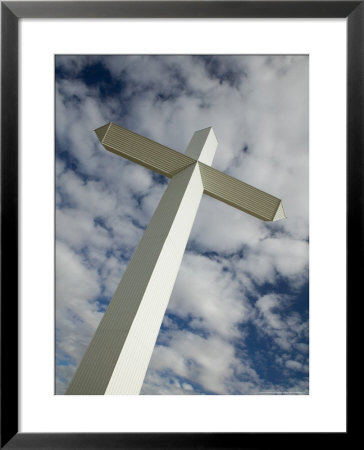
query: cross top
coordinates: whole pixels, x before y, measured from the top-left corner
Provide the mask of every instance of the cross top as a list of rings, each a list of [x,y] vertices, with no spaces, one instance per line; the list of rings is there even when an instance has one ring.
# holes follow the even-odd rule
[[[193,137],[190,142],[184,154],[196,160],[207,165],[211,165],[215,154],[218,143],[212,127],[209,127],[195,132]]]

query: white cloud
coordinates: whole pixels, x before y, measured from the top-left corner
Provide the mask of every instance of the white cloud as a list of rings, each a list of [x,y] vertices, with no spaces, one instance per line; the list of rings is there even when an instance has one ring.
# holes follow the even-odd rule
[[[239,323],[246,321],[249,314],[249,306],[244,296],[240,291],[238,282],[232,278],[231,273],[223,271],[223,262],[217,262],[201,255],[186,252],[183,261],[175,286],[169,306],[168,311],[186,319],[192,318],[189,324],[193,329],[214,333],[226,338],[231,338],[238,335],[237,327]]]
[[[292,299],[285,296],[274,294],[268,294],[261,297],[255,304],[257,314],[254,321],[261,334],[268,335],[277,346],[286,351],[291,351],[295,348],[301,350],[304,354],[308,350],[304,347],[299,348],[299,341],[307,337],[308,324],[302,319],[298,313],[290,311],[289,308]]]
[[[97,271],[89,267],[82,257],[73,251],[66,245],[56,240],[56,319],[57,341],[57,357],[63,360],[70,360],[72,367],[79,361],[89,342],[103,314],[98,311],[97,298],[100,293],[100,289]]]
[[[302,364],[296,361],[292,360],[288,360],[287,362],[286,360],[286,367],[293,370],[302,370]]]
[[[193,383],[203,387],[206,390],[220,394],[232,394],[236,386],[234,379],[235,373],[243,374],[253,381],[257,381],[259,378],[253,369],[244,365],[242,361],[235,357],[234,345],[217,336],[212,336],[204,338],[191,332],[183,331],[175,331],[171,334],[171,338],[168,347],[160,345],[156,346],[151,361],[149,370],[153,373],[154,370],[163,371],[169,371],[178,376],[189,379]],[[149,393],[148,384],[143,389],[144,393]]]
[[[287,279],[296,286],[301,284],[307,280],[308,254],[308,242],[301,240],[297,240],[285,237],[277,236],[279,237],[263,239],[254,246],[247,248],[243,259],[239,260],[236,267],[245,272],[257,283],[262,284],[267,282],[273,283],[277,275]]]

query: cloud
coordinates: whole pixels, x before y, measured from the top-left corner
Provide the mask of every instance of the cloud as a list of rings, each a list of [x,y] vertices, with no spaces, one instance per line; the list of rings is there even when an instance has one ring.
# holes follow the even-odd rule
[[[283,237],[277,238],[268,238],[261,241],[247,251],[246,258],[239,261],[239,265],[243,270],[247,271],[254,280],[259,283],[272,282],[277,275],[290,280],[294,285],[307,281],[308,251],[308,242]]]
[[[296,361],[291,360],[287,360],[289,361],[286,361],[286,367],[293,370],[298,370],[298,371],[302,370],[302,364]]]
[[[59,365],[64,366],[67,361],[71,367],[61,369],[65,378],[65,370],[69,377],[76,368],[76,364],[82,356],[103,314],[98,311],[98,307],[97,300],[100,290],[97,271],[89,267],[82,257],[73,251],[66,245],[58,241],[56,243],[56,345],[57,348],[56,355]]]
[[[154,370],[171,372],[179,377],[190,380],[194,384],[198,386],[203,386],[203,389],[213,393],[224,394],[232,394],[234,387],[234,378],[236,373],[244,375],[254,380],[259,379],[254,370],[244,365],[242,361],[236,358],[234,350],[234,346],[218,336],[211,336],[207,338],[202,337],[191,332],[181,330],[172,332],[171,341],[168,346],[161,345],[156,347],[150,365],[150,371]],[[143,390],[149,393],[148,386],[144,386]]]
[[[255,303],[256,315],[254,321],[261,334],[268,335],[277,346],[286,351],[293,351],[293,347],[302,339],[307,337],[308,324],[297,312],[290,310],[293,299],[284,295],[268,294],[263,296]],[[296,350],[300,349],[305,353],[307,348],[296,346]]]
[[[240,289],[239,284],[228,271],[223,270],[224,264],[223,260],[219,261],[212,260],[208,257],[186,251],[180,271],[178,275],[169,308],[170,312],[186,319],[190,318],[189,326],[194,329],[217,334],[226,338],[231,338],[239,334],[237,326],[248,318],[249,312],[249,306]]]

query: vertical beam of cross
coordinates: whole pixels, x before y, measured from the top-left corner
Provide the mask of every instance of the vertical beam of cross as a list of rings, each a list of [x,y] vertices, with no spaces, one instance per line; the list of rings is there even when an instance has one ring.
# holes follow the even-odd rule
[[[194,133],[184,157],[176,155],[176,166],[165,168],[165,161],[161,161],[161,165],[158,171],[172,178],[136,250],[81,362],[65,394],[90,395],[139,394],[181,262],[189,236],[204,189],[199,163],[211,165],[217,146],[217,141],[211,127]],[[142,164],[149,168],[159,158],[156,153],[153,162],[148,161],[152,150],[143,156]],[[108,128],[99,131],[99,137],[101,141]],[[174,162],[172,154],[167,164]],[[143,141],[143,148],[151,143]],[[136,160],[134,156],[129,155],[129,159]]]

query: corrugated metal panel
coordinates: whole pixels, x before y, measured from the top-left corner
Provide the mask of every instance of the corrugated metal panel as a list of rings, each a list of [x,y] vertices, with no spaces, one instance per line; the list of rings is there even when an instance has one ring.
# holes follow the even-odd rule
[[[191,156],[183,154],[113,123],[109,123],[94,130],[101,143],[107,150],[131,160],[170,178],[177,173],[196,162],[193,156],[199,157],[200,153],[198,153],[189,146],[186,153],[190,152]],[[265,221],[272,221],[286,218],[281,200],[235,178],[221,172],[199,161],[200,169],[205,193],[234,207]],[[211,127],[196,132],[191,142],[197,142],[198,138],[206,141],[206,136],[211,136],[211,145],[213,149],[212,157],[217,144]]]
[[[196,162],[194,159],[138,134],[133,132],[113,123],[111,123],[94,130],[102,144],[107,150],[124,157],[141,165],[147,168],[155,171],[170,178],[175,174],[192,164]]]
[[[109,325],[113,330],[118,327],[123,319],[123,312],[128,310],[125,300],[128,296],[136,308],[135,316],[128,333],[128,337],[123,347],[109,383],[105,392],[106,395],[125,394],[139,394],[175,281],[199,204],[203,194],[203,187],[198,167],[196,163],[182,171],[171,180],[166,191],[139,245],[127,270],[130,277],[133,270],[134,280],[128,285],[127,280],[123,281],[114,296],[119,305],[111,311]],[[149,274],[149,280],[142,289],[136,286],[143,283],[144,274]],[[137,295],[138,290],[143,292],[142,297]]]
[[[180,265],[192,226],[203,192],[203,186],[197,163],[176,175],[170,182],[122,278],[67,391],[67,395],[139,394],[143,381]]]
[[[281,200],[239,180],[202,163],[199,163],[202,178],[204,186],[204,193],[213,197],[247,213],[265,221],[279,220],[275,216],[281,204]]]

